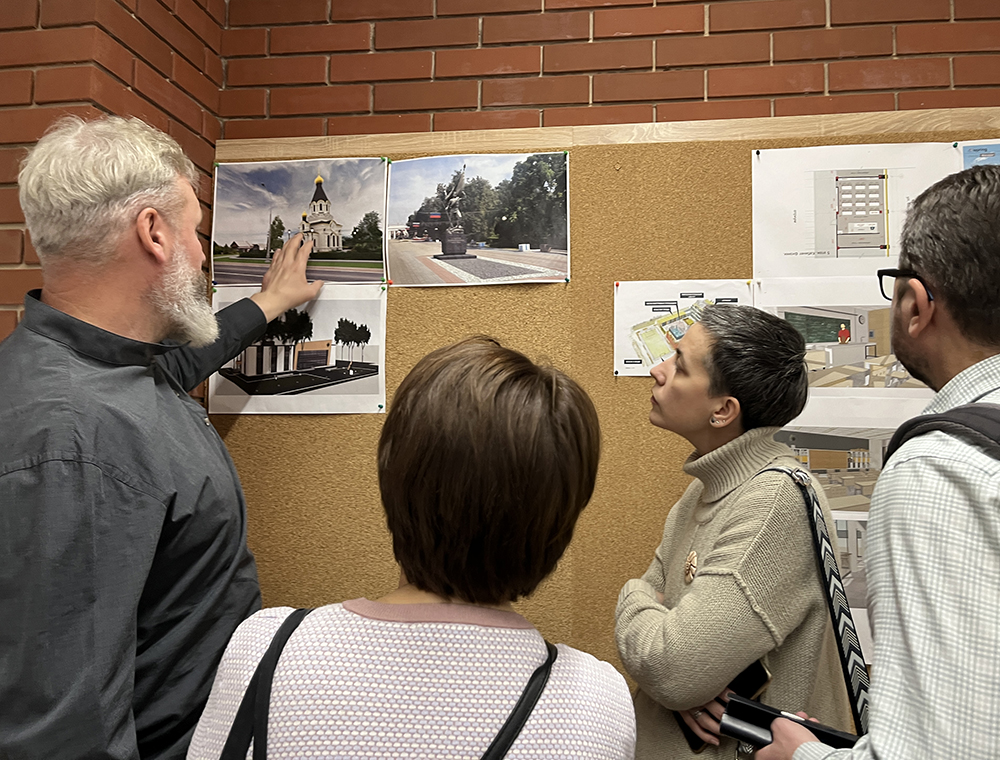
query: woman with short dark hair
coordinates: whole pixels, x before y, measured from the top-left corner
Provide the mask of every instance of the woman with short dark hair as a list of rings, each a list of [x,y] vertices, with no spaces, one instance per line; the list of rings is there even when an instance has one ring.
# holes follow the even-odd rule
[[[358,599],[320,608],[307,615],[288,640],[275,671],[268,723],[269,757],[481,757],[507,720],[533,672],[548,659],[551,650],[537,630],[510,605],[531,593],[553,569],[569,543],[578,517],[592,495],[599,460],[600,430],[594,405],[581,387],[557,369],[540,366],[489,338],[473,338],[436,350],[417,363],[394,395],[380,438],[378,460],[380,491],[401,575],[399,587],[377,601]],[[559,644],[545,688],[510,750],[510,757],[549,756],[614,760],[633,757],[635,730],[631,699],[624,679],[611,665]],[[218,758],[255,667],[291,608],[263,609],[238,628],[223,658],[208,704],[193,738],[188,758]]]
[[[742,673],[751,695],[763,689],[762,702],[793,712],[804,710],[821,721],[850,731],[851,712],[803,495],[787,473],[763,471],[773,467],[800,468],[791,450],[772,435],[802,412],[807,396],[804,340],[788,322],[749,306],[710,306],[679,342],[675,356],[654,367],[650,423],[684,437],[696,448],[683,467],[694,480],[668,514],[658,550],[643,578],[628,581],[621,591],[616,612],[616,637],[622,662],[639,687],[636,697],[637,758],[734,757],[736,741],[718,736],[718,724],[729,687]],[[820,487],[816,484],[829,528],[833,524]]]

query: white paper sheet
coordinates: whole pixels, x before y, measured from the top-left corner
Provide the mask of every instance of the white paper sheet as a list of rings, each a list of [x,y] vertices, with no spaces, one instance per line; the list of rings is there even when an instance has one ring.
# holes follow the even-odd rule
[[[382,413],[385,405],[385,346],[386,286],[382,284],[343,284],[327,283],[316,300],[300,308],[309,318],[294,315],[283,334],[261,339],[236,357],[210,378],[208,405],[212,414],[305,414]],[[258,291],[256,287],[231,287],[218,287],[212,300],[216,311]]]
[[[898,144],[849,145],[760,150],[752,152],[753,234],[753,263],[755,279],[798,277],[856,276],[873,274],[877,269],[895,266],[901,229],[908,203],[937,180],[962,168],[962,146],[951,143],[910,143]]]
[[[906,419],[920,413],[933,396],[932,391],[910,375],[891,351],[891,302],[882,297],[876,276],[863,277],[779,278],[755,283],[755,305],[790,321],[803,335],[807,342],[806,363],[809,370],[810,392],[806,408],[794,424],[820,427],[835,426],[895,428]]]
[[[652,366],[670,357],[674,351],[673,346],[683,335],[689,326],[700,319],[700,310],[710,303],[737,303],[752,306],[752,293],[750,280],[624,281],[615,283],[614,314],[614,374],[624,376],[646,376]]]

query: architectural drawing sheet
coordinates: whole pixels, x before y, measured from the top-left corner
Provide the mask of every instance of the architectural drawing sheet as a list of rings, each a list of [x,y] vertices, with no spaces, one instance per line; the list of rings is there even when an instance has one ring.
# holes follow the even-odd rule
[[[385,404],[385,346],[386,284],[346,284],[326,283],[316,300],[286,313],[269,324],[264,335],[210,378],[208,403],[210,413],[233,414],[304,414],[381,413]],[[218,289],[213,302],[217,311],[258,291],[257,287],[229,287]]]
[[[689,327],[699,321],[705,306],[715,303],[753,304],[750,282],[746,280],[691,280],[687,281],[624,281],[615,283],[614,314],[614,374],[624,376],[647,376],[651,367],[673,355],[676,343],[683,337]]]
[[[892,351],[890,302],[882,297],[876,276],[840,277],[764,280],[755,284],[754,299],[756,306],[786,319],[802,334],[806,344],[805,358],[809,380],[809,397],[805,410],[795,421],[795,425],[827,428],[835,426],[894,428],[907,419],[920,413],[933,396],[933,392],[908,372]]]
[[[337,282],[382,282],[385,276],[384,255],[384,228],[388,161],[375,157],[217,164],[212,239],[212,277],[215,285],[259,285],[273,254],[292,236],[299,232],[314,243],[307,271],[308,278]]]
[[[921,192],[936,181],[962,168],[962,144],[940,143],[848,145],[752,151],[753,235],[753,263],[755,279],[796,277],[853,276],[872,274],[878,269],[894,266],[898,255],[898,244],[907,205]]]

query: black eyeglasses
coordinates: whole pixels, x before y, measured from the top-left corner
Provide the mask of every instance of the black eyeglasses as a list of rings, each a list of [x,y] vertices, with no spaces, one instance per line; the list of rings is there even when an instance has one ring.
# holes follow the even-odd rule
[[[903,269],[882,269],[877,271],[881,293],[884,298],[891,301],[893,297],[894,283],[895,279],[899,277],[903,277],[915,279],[922,283],[927,292],[929,300],[933,301],[934,297],[922,276],[913,270]],[[889,279],[888,288],[887,293],[887,278]]]

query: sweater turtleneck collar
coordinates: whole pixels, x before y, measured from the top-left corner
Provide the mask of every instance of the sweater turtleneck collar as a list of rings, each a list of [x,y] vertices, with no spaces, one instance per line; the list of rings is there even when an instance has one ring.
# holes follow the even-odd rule
[[[701,481],[703,485],[702,503],[714,511],[714,505],[747,481],[768,464],[777,458],[791,455],[789,448],[784,444],[774,441],[771,436],[781,428],[775,427],[761,427],[752,429],[726,444],[704,455],[693,452],[682,468],[685,472]],[[704,520],[710,515],[697,515]]]

